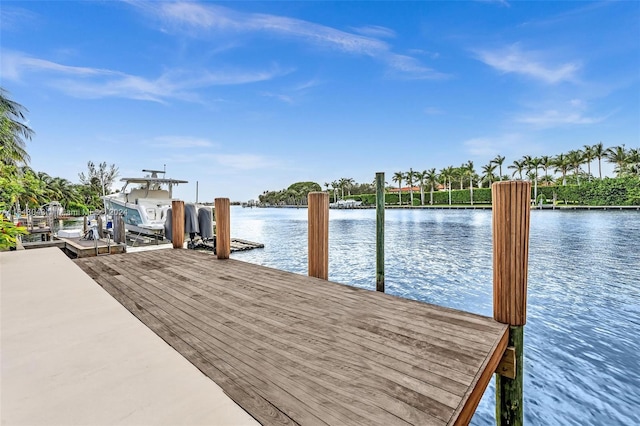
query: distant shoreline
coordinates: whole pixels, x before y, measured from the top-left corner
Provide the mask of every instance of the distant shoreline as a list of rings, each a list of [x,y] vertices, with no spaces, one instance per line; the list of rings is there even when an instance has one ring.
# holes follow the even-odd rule
[[[471,206],[469,205],[444,205],[406,206],[388,205],[384,208],[395,210],[399,209],[416,210],[427,210],[431,209],[440,210],[491,210],[493,206],[485,204]],[[540,206],[532,206],[531,210],[548,210],[552,211],[557,210],[600,210],[604,211],[609,210],[633,210],[640,211],[640,205],[636,206],[591,206],[581,205],[569,206],[565,205],[559,206],[544,205]],[[253,206],[256,208],[270,208],[307,209],[306,205],[284,205],[280,206]],[[357,206],[353,207],[331,207],[331,210],[348,210],[375,209],[375,206]]]

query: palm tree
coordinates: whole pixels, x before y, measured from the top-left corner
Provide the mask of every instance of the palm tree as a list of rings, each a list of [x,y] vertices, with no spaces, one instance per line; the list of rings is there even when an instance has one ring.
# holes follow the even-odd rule
[[[622,146],[618,146],[610,148],[605,151],[605,156],[608,162],[616,164],[615,170],[619,178],[624,174],[625,169],[628,159],[628,155],[623,144]]]
[[[53,178],[44,172],[39,172],[36,174],[41,188],[43,188],[42,198],[38,200],[40,204],[44,204],[49,201],[56,199],[56,197],[51,195],[51,189]]]
[[[588,169],[587,174],[588,172],[588,178],[590,182],[591,180],[591,175],[590,166],[591,162],[595,158],[595,154],[593,148],[593,146],[589,145],[584,145],[583,156],[583,158],[587,165]]]
[[[448,193],[449,197],[449,205],[453,204],[452,203],[451,196],[451,181],[454,176],[454,167],[452,166],[448,166],[448,167],[441,170],[440,175],[440,179],[446,182],[447,182]]]
[[[23,206],[27,208],[39,206],[38,200],[43,198],[42,197],[44,190],[38,177],[35,171],[28,166],[24,165],[17,168],[16,173],[20,178],[20,183],[22,190],[16,200],[16,207],[19,211],[20,206]]]
[[[11,164],[15,165],[19,163],[27,164],[31,159],[26,151],[26,144],[25,139],[30,141],[34,133],[33,130],[23,123],[26,118],[27,109],[18,103],[8,98],[8,92],[4,89],[0,87],[0,161],[6,164]]]
[[[466,174],[469,178],[470,185],[469,190],[470,188],[470,201],[472,206],[473,204],[473,178],[475,174],[474,166],[472,161],[467,161],[469,162],[465,165],[464,166],[464,170]]]
[[[460,182],[460,190],[464,189],[463,188],[463,182],[464,178],[466,175],[466,166],[467,165],[463,164],[459,167],[454,169],[454,171],[456,178],[459,178]]]
[[[498,166],[499,167],[499,171],[500,181],[502,181],[502,165],[506,157],[498,155],[492,160],[491,160],[490,164],[492,163]]]
[[[393,182],[398,182],[399,205],[402,205],[402,201],[401,197],[402,193],[402,182],[404,178],[404,173],[402,172],[395,172],[392,178]]]
[[[630,149],[627,157],[628,165],[630,172],[636,174],[640,177],[640,147],[635,149]]]
[[[496,164],[492,161],[486,165],[482,167],[483,173],[483,180],[488,182],[490,188],[495,178],[494,172],[496,168]]]
[[[600,142],[592,147],[592,150],[594,157],[598,159],[599,178],[602,179],[601,166],[601,162],[602,158],[606,156],[606,150],[605,150],[602,142]]]
[[[546,175],[548,175],[548,170],[550,166],[551,168],[552,158],[548,156],[541,156],[540,159],[540,166],[543,168],[545,176]]]
[[[414,175],[418,184],[420,189],[421,201],[421,205],[424,205],[424,188],[426,177],[428,172],[425,170],[421,172],[414,172]]]
[[[554,177],[548,174],[546,174],[540,177],[540,182],[544,184],[545,186],[549,186],[553,184],[554,182]]]
[[[562,185],[565,186],[566,184],[566,176],[570,166],[570,162],[566,155],[561,153],[553,159],[553,164],[555,167],[554,172],[561,172],[562,176]]]
[[[341,190],[341,198],[344,199],[344,192],[345,188],[347,189],[348,193],[349,196],[350,194],[350,190],[352,186],[355,182],[353,178],[342,178],[338,180],[338,185]]]
[[[514,178],[517,173],[519,177],[519,180],[522,180],[522,173],[526,165],[525,161],[523,159],[522,161],[514,160],[512,164],[507,167],[510,169],[514,169],[512,176]]]
[[[337,190],[338,190],[340,186],[338,182],[339,181],[332,181],[331,184],[331,186],[334,192],[334,202],[337,202],[338,198]]]
[[[352,178],[345,178],[346,187],[348,192],[349,197],[351,194],[351,190],[355,184],[355,180]]]
[[[58,177],[53,178],[50,186],[53,191],[57,194],[57,199],[62,205],[67,206],[71,202],[75,202],[79,201],[78,195],[75,191],[73,184],[69,180]]]
[[[572,150],[567,153],[567,160],[569,164],[574,170],[574,175],[577,180],[577,184],[580,185],[579,177],[580,167],[584,161],[584,156],[582,150]]]
[[[410,197],[410,205],[413,206],[413,182],[415,175],[415,174],[411,168],[410,171],[406,173],[405,178],[409,187]]]
[[[427,182],[430,186],[430,205],[433,205],[433,194],[435,187],[438,183],[438,175],[436,174],[436,170],[437,169],[433,168],[427,172],[426,178]]]
[[[534,183],[534,200],[537,200],[537,192],[538,174],[538,170],[540,166],[541,160],[537,157],[532,157],[528,155],[524,157],[528,171],[534,170],[534,174],[532,176]]]

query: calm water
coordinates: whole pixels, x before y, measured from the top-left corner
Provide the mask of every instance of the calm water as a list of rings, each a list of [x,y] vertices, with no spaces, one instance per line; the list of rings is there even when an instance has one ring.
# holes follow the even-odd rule
[[[555,211],[533,211],[531,222],[528,297],[528,322],[525,328],[525,422],[534,425],[640,425],[640,213],[636,211],[559,212]],[[386,288],[389,293],[492,317],[491,211],[457,210],[452,211],[386,210]],[[232,236],[265,243],[265,249],[233,254],[233,258],[303,274],[307,273],[307,211],[303,209],[232,209]],[[330,210],[330,280],[375,290],[375,210]],[[494,387],[492,381],[473,420],[472,425],[494,425]]]

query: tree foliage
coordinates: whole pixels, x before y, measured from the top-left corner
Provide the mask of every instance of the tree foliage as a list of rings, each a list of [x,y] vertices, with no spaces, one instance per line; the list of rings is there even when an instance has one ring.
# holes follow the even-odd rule
[[[318,192],[322,190],[321,186],[314,182],[297,182],[290,185],[287,189],[283,189],[279,191],[264,191],[264,193],[259,196],[260,203],[273,206],[284,205],[306,205],[309,192]]]
[[[5,89],[0,87],[0,161],[5,164],[27,164],[30,158],[26,150],[26,140],[30,140],[35,132],[24,123],[26,119],[26,108],[9,98]]]

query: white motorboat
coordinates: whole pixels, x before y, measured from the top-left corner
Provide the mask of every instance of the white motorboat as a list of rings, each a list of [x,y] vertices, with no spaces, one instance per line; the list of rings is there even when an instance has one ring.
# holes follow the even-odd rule
[[[108,216],[118,213],[123,215],[125,226],[130,231],[142,234],[155,235],[162,235],[164,231],[164,226],[167,215],[167,210],[171,207],[173,186],[189,181],[157,177],[160,172],[164,175],[165,171],[149,170],[142,170],[143,172],[150,173],[150,177],[126,178],[121,179],[125,184],[120,192],[103,196],[106,212]]]
[[[344,200],[340,199],[335,202],[329,204],[330,209],[331,208],[344,209],[350,209],[358,207],[362,205],[362,201],[355,201],[357,200],[350,199]]]

